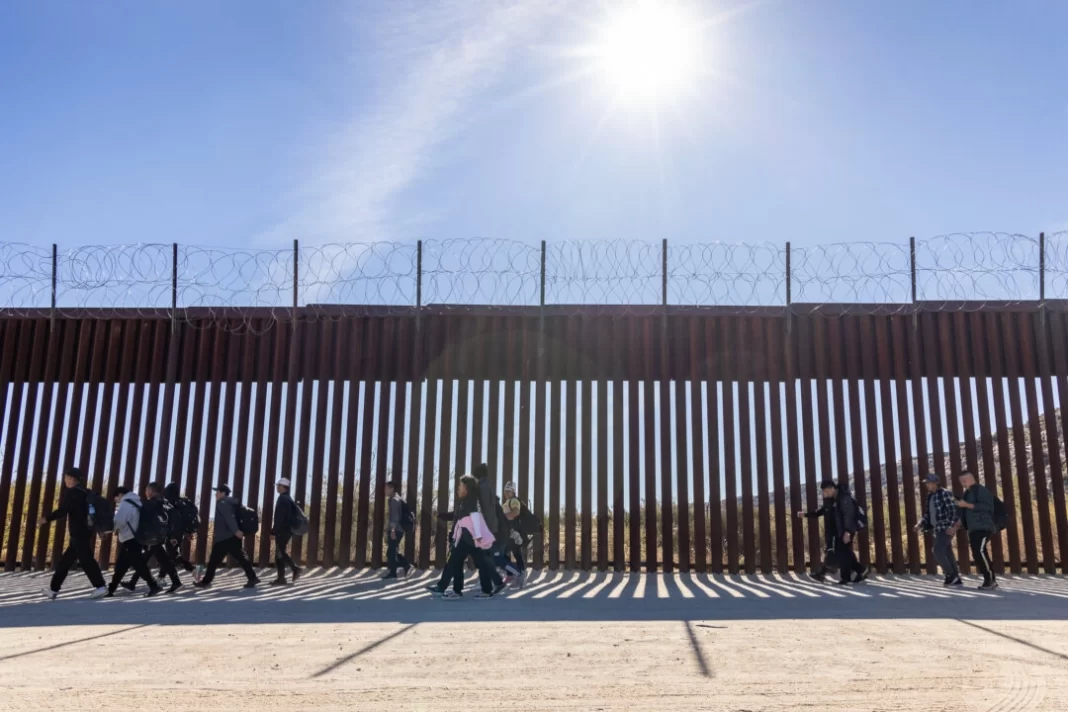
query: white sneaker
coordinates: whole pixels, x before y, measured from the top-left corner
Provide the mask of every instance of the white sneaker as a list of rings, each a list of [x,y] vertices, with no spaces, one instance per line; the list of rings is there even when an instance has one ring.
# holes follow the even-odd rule
[[[522,589],[526,582],[527,575],[525,571],[518,576],[516,582],[515,587],[518,589]]]
[[[57,597],[57,592],[52,591],[50,587],[46,587],[42,590],[42,594],[48,599],[51,600],[55,600]]]
[[[95,589],[89,596],[90,599],[100,599],[106,596],[109,590],[105,587],[101,587]]]

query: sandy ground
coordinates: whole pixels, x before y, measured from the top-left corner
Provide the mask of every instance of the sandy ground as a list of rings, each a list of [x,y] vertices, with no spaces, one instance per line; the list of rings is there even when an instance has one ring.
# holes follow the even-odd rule
[[[309,576],[296,588],[243,592],[239,576],[225,575],[213,591],[155,599],[84,600],[84,579],[72,577],[70,597],[49,603],[35,594],[48,578],[38,574],[0,575],[0,710],[138,709],[353,710],[790,710],[1003,712],[1068,709],[1068,580],[1026,576],[1005,580],[998,594],[945,590],[923,577],[880,578],[846,592],[793,577],[598,575],[544,572],[525,590],[491,601],[440,601],[420,591],[430,573],[393,583],[378,582],[372,572],[328,571]]]

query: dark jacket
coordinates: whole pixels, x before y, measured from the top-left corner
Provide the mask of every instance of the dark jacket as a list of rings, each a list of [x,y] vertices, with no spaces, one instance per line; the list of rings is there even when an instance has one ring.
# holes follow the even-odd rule
[[[236,514],[238,501],[230,495],[216,503],[213,531],[213,543],[217,543],[236,536],[239,529]]]
[[[835,504],[833,498],[825,498],[820,508],[812,512],[806,512],[806,518],[812,518],[823,517],[825,545],[828,549],[832,547],[837,535],[837,528]]]
[[[164,497],[167,502],[173,505],[181,498],[181,493],[179,485],[173,482],[168,484],[167,484],[164,490]]]
[[[72,540],[84,541],[89,539],[93,533],[88,524],[88,504],[87,491],[83,488],[78,487],[74,488],[65,488],[61,494],[59,507],[46,517],[49,522],[66,517],[68,529]]]
[[[970,532],[982,532],[993,533],[997,531],[994,515],[995,511],[994,496],[984,487],[977,483],[964,492],[964,501],[975,505],[973,509],[962,509],[964,527]]]
[[[482,476],[479,480],[479,489],[478,496],[479,510],[482,514],[489,528],[495,535],[500,531],[497,511],[500,507],[500,503],[494,491],[494,487],[487,473],[483,471]]]
[[[952,492],[942,487],[927,496],[924,502],[922,524],[925,531],[933,531],[937,533],[943,533],[952,528],[961,518],[961,509],[956,506],[955,499]],[[933,502],[935,509],[936,521],[931,522],[930,509]]]
[[[839,539],[847,532],[854,537],[857,531],[855,506],[853,498],[847,485],[839,484],[834,502],[836,532]]]
[[[294,503],[288,492],[278,496],[273,516],[271,533],[275,536],[291,534],[295,516]]]

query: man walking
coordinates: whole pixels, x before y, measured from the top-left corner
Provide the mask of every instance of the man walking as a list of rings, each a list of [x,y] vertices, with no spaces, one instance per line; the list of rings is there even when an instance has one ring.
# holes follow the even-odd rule
[[[149,547],[145,553],[146,563],[154,556],[159,566],[159,578],[168,577],[172,584],[167,591],[168,594],[174,593],[180,589],[182,585],[175,564],[175,559],[167,545],[169,542],[165,540],[159,544]],[[158,483],[152,482],[145,486],[145,501],[144,506],[158,508],[157,511],[169,511],[169,504],[164,498],[164,491]],[[140,574],[136,573],[129,583],[120,584],[125,588],[131,591],[135,590]]]
[[[291,485],[289,479],[283,478],[277,482],[276,489],[278,496],[273,517],[272,530],[275,546],[275,559],[277,571],[277,578],[269,585],[276,586],[283,586],[288,584],[285,575],[285,569],[287,564],[292,571],[293,583],[299,578],[301,571],[287,552],[287,548],[292,536],[292,530],[296,517],[295,505],[289,493]]]
[[[958,565],[953,550],[953,539],[960,526],[960,511],[956,505],[952,492],[942,487],[937,474],[927,474],[924,485],[928,493],[923,518],[915,527],[916,531],[923,530],[934,534],[934,553],[945,577],[944,586],[962,586],[963,582],[960,578]]]
[[[43,590],[45,597],[55,600],[68,573],[75,562],[79,563],[83,571],[94,588],[91,598],[102,598],[108,593],[99,565],[94,556],[95,538],[89,523],[90,513],[87,492],[83,487],[83,476],[80,468],[68,468],[63,475],[64,490],[61,495],[59,508],[38,520],[38,525],[44,527],[50,522],[66,517],[70,541],[69,545],[55,564],[55,569],[50,585]]]
[[[213,545],[204,576],[193,585],[198,588],[209,588],[212,584],[217,569],[228,554],[238,561],[248,578],[245,588],[254,588],[260,581],[245,554],[241,545],[244,534],[239,527],[236,514],[239,503],[232,497],[230,488],[224,483],[213,490],[216,494],[216,509],[213,532]]]
[[[403,501],[397,490],[396,485],[392,480],[386,483],[389,518],[387,530],[387,572],[383,579],[398,578],[397,567],[404,569],[404,577],[408,575],[410,566],[405,557],[398,550],[403,539],[408,522],[403,521],[403,514],[404,508]]]
[[[864,581],[868,575],[868,569],[860,564],[853,550],[853,543],[858,530],[856,505],[846,484],[837,484],[831,479],[822,480],[821,487],[825,499],[833,500],[834,505],[836,538],[834,548],[837,561],[839,566],[840,584],[858,583]]]
[[[149,570],[142,545],[137,540],[136,535],[140,522],[142,503],[137,494],[124,487],[117,487],[114,497],[118,504],[114,522],[115,530],[119,540],[120,546],[112,578],[106,596],[112,598],[123,577],[129,569],[133,568],[139,577],[146,581],[149,587],[146,597],[156,596],[162,589]]]
[[[998,587],[987,549],[989,541],[996,533],[994,496],[984,487],[977,482],[973,473],[964,470],[959,476],[959,481],[964,490],[964,498],[956,500],[956,504],[962,511],[963,526],[967,529],[972,556],[978,569],[983,574],[984,582],[979,588],[983,590],[992,590]]]

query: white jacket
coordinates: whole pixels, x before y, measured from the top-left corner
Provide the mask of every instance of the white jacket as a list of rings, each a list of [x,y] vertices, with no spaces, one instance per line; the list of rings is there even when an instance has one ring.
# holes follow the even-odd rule
[[[136,493],[130,492],[123,496],[120,502],[114,518],[115,530],[121,544],[134,538],[139,525],[141,500]]]

